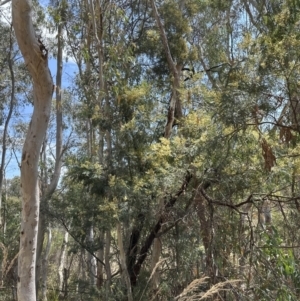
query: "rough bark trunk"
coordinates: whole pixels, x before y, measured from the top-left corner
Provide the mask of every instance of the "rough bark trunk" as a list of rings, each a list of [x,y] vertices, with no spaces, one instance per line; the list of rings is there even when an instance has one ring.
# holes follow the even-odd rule
[[[156,5],[154,0],[151,0],[151,4],[153,12],[157,27],[158,27],[166,58],[168,63],[169,70],[173,77],[172,89],[167,118],[167,122],[165,127],[164,138],[170,138],[172,131],[173,126],[182,118],[182,109],[179,90],[180,88],[180,73],[182,69],[182,64],[177,64],[173,60],[165,30],[158,13]],[[161,248],[161,241],[156,238],[155,237],[153,245],[152,268],[153,270],[159,260]],[[152,278],[152,284],[154,289],[157,289],[159,280],[158,279],[158,273],[155,271]],[[131,275],[131,279],[136,278],[135,274],[133,278]],[[159,231],[160,227],[156,229]]]
[[[97,287],[100,288],[103,286],[104,278],[103,272],[104,268],[104,267],[98,260],[97,263]],[[99,239],[100,247],[97,253],[97,257],[103,262],[104,262],[104,248],[103,244],[104,240],[104,236],[105,234],[103,230],[101,230],[99,234]]]
[[[153,248],[151,262],[151,268],[153,276],[152,277],[152,287],[155,293],[158,290],[159,286],[159,274],[156,268],[157,265],[159,261],[160,256],[162,249],[162,244],[160,239],[159,238],[155,238],[153,244]]]
[[[162,249],[162,242],[160,238],[155,238],[153,244],[151,262],[151,268],[152,272],[150,273],[153,275],[152,278],[152,287],[154,292],[157,292],[159,288],[159,275],[157,265],[159,261],[160,256]],[[160,203],[157,212],[156,217],[157,219],[161,216],[159,216],[164,209],[164,201],[166,201],[162,198],[160,201]]]
[[[300,132],[300,100],[297,92],[291,92],[290,101],[289,108],[290,106],[290,115],[291,127],[295,130],[299,132]]]
[[[128,301],[133,301],[132,290],[130,278],[127,268],[125,254],[123,243],[123,236],[121,230],[121,226],[120,221],[117,225],[117,236],[118,246],[120,254],[120,262],[122,271],[122,275],[126,285],[127,291],[127,295]]]
[[[201,226],[201,232],[200,232],[202,239],[205,251],[206,258],[205,262],[206,268],[206,273],[210,278],[213,284],[215,281],[215,267],[213,249],[213,213],[212,209],[205,199],[201,192],[202,187],[197,187],[195,197],[194,199],[196,207],[197,212]]]
[[[80,294],[83,293],[86,288],[84,284],[84,287],[83,285],[87,280],[87,275],[86,270],[87,272],[88,268],[86,264],[86,260],[85,251],[84,249],[81,249],[78,265],[78,269],[77,276],[78,274],[77,281],[76,292]]]
[[[97,262],[95,256],[94,257],[89,251],[87,255],[88,261],[89,279],[91,287],[92,286],[96,286],[97,282]],[[87,238],[87,240],[89,248],[93,250],[94,242],[94,231],[93,226],[91,226],[88,231]]]
[[[22,203],[21,231],[20,240],[20,251],[18,261],[18,297],[19,301],[36,301],[35,271],[36,259],[37,236],[39,213],[39,198],[38,167],[39,155],[41,147],[47,128],[50,115],[53,90],[53,84],[51,75],[48,66],[48,52],[40,39],[36,36],[32,22],[32,1],[28,0],[12,0],[12,13],[13,25],[18,43],[26,65],[32,77],[33,83],[34,110],[23,147],[21,169]]]
[[[52,243],[52,235],[51,228],[48,228],[47,232],[48,236],[47,239],[47,243],[45,251],[43,258],[43,265],[42,284],[42,293],[41,291],[42,299],[43,301],[47,301],[47,288],[48,270],[48,260]]]
[[[45,272],[43,268],[42,253],[43,246],[45,238],[45,234],[47,225],[45,215],[44,217],[43,211],[47,211],[46,206],[47,201],[42,197],[46,195],[45,194],[47,187],[48,174],[46,166],[47,158],[46,152],[47,144],[47,133],[43,142],[42,149],[40,155],[40,162],[42,162],[40,170],[39,183],[40,181],[40,197],[41,195],[40,206],[39,218],[38,229],[37,241],[36,262],[36,294],[38,299],[39,294],[42,275]]]
[[[143,213],[139,213],[134,225],[133,225],[130,236],[129,243],[126,256],[126,262],[129,275],[129,276],[131,280],[131,284],[134,285],[136,284],[136,275],[134,270],[134,266],[136,262],[138,253],[138,246],[145,218],[145,216]]]
[[[104,258],[105,262],[106,280],[106,290],[107,294],[111,293],[110,292],[111,280],[112,275],[111,275],[110,256],[111,237],[111,231],[109,230],[106,231],[105,244],[105,249]],[[107,295],[107,300],[108,298],[108,296]]]
[[[185,177],[184,181],[180,188],[175,195],[171,197],[167,203],[165,204],[160,216],[148,235],[145,240],[140,250],[136,261],[132,268],[133,270],[132,276],[130,278],[132,286],[136,286],[137,280],[141,270],[142,265],[147,257],[149,249],[150,249],[157,235],[161,229],[163,223],[165,219],[166,214],[169,209],[173,207],[178,199],[186,190],[192,178],[192,174],[188,172]]]

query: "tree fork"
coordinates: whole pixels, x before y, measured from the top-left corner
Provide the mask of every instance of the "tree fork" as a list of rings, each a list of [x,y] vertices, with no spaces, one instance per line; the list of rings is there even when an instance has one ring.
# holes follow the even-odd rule
[[[187,187],[191,180],[193,176],[190,172],[187,172],[183,183],[181,187],[173,197],[167,202],[161,215],[157,222],[152,229],[145,241],[139,253],[138,259],[137,260],[133,267],[133,271],[134,273],[131,278],[131,286],[135,286],[137,282],[137,278],[140,272],[142,265],[147,257],[149,249],[150,249],[157,235],[160,230],[165,218],[164,217],[167,209],[172,208],[175,204],[179,197],[186,191]]]
[[[143,223],[145,216],[143,213],[139,213],[137,219],[136,224],[133,228],[131,232],[131,234],[126,256],[127,260],[127,267],[129,276],[134,282],[135,277],[134,266],[138,252],[138,248],[137,246],[139,242],[140,238],[141,231],[143,226]]]

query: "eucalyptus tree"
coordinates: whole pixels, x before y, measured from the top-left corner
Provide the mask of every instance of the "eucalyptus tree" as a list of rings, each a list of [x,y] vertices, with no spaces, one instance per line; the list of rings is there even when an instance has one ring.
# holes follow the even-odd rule
[[[52,96],[54,86],[48,66],[48,51],[40,39],[36,36],[32,21],[32,1],[12,1],[12,13],[13,25],[20,50],[23,56],[28,69],[32,77],[33,83],[34,110],[27,134],[22,153],[21,170],[22,198],[22,214],[21,225],[20,248],[18,263],[18,296],[19,300],[36,300],[35,279],[35,268],[37,239],[39,208],[39,199],[38,168],[39,154],[46,131],[50,115]]]
[[[56,113],[55,118],[56,122],[55,131],[55,157],[53,170],[49,176],[47,161],[47,137],[45,137],[44,146],[41,155],[43,164],[41,170],[42,189],[41,208],[39,223],[37,250],[37,288],[39,288],[40,277],[42,277],[42,300],[47,300],[47,282],[48,260],[51,243],[51,229],[46,216],[49,201],[56,189],[59,181],[62,167],[63,158],[63,154],[66,150],[68,146],[63,144],[63,106],[62,102],[63,94],[62,80],[64,43],[63,34],[64,33],[63,28],[65,24],[68,7],[66,1],[55,1],[50,3],[52,16],[55,21],[55,25],[57,30],[56,61],[57,73],[56,71],[55,94],[55,109]],[[43,244],[46,231],[48,235],[47,245],[43,258],[42,255]],[[43,271],[42,274],[39,272]]]
[[[208,286],[224,281],[231,289],[222,293],[222,298],[247,300],[247,294],[254,298],[296,297],[298,252],[284,253],[280,247],[296,241],[297,231],[286,231],[296,227],[298,180],[297,74],[298,70],[297,2],[293,1],[262,3],[239,1],[122,1],[115,1],[70,1],[65,17],[65,50],[76,62],[78,69],[74,82],[73,96],[77,104],[71,120],[79,140],[73,154],[70,150],[66,159],[67,171],[62,182],[63,192],[55,195],[48,209],[52,216],[63,224],[80,250],[76,256],[74,248],[70,249],[73,259],[68,280],[78,284],[78,289],[87,284],[90,296],[94,293],[108,300],[113,296],[130,299],[184,299],[184,288],[203,273],[209,277]],[[242,280],[245,285],[234,285],[225,281],[236,278]],[[276,289],[281,279],[285,290]],[[273,268],[266,260],[272,256]],[[293,216],[293,223],[289,222],[287,216]],[[203,284],[197,290],[204,290]],[[283,268],[290,264],[293,268]]]
[[[163,112],[168,107],[162,103],[170,96],[171,104],[168,115],[168,125],[165,130],[165,137],[170,138],[172,127],[181,122],[182,111],[180,98],[181,90],[181,72],[186,63],[190,65],[195,57],[195,50],[188,47],[188,41],[182,37],[188,36],[189,20],[183,17],[196,15],[199,8],[196,2],[191,1],[184,5],[163,3],[160,7],[160,12],[164,18],[165,24],[163,29],[158,12],[154,14],[146,2],[139,2],[128,7],[122,2],[116,4],[116,13],[129,13],[130,18],[122,24],[123,20],[119,21],[118,28],[111,22],[109,29],[114,29],[107,34],[97,35],[105,37],[103,41],[107,56],[103,69],[106,77],[107,90],[99,89],[103,99],[109,100],[110,110],[101,112],[101,108],[96,102],[96,106],[101,113],[88,111],[89,107],[95,108],[94,104],[97,99],[97,87],[101,82],[101,68],[97,69],[102,53],[91,48],[93,36],[80,35],[83,46],[84,56],[76,44],[72,49],[78,61],[80,79],[83,80],[83,87],[79,87],[86,109],[84,113],[89,115],[93,125],[100,125],[99,137],[101,142],[101,129],[110,129],[112,141],[111,145],[104,143],[107,153],[106,158],[113,162],[102,176],[105,180],[100,194],[125,199],[119,203],[119,217],[125,227],[131,229],[130,233],[124,231],[124,237],[127,242],[126,261],[121,260],[122,270],[128,271],[132,286],[137,286],[140,273],[146,262],[147,255],[163,224],[170,221],[165,219],[165,212],[173,208],[177,200],[186,190],[191,178],[190,166],[191,161],[181,163],[179,170],[177,164],[168,164],[163,161],[169,157],[162,154],[160,164],[168,166],[161,173],[153,162],[155,156],[160,157],[159,146],[164,147],[168,150],[169,142],[164,139],[159,140],[165,118]],[[127,48],[132,54],[123,58],[119,56],[120,48],[126,49],[126,39],[122,40],[122,34],[127,37],[127,41],[134,41]],[[130,68],[128,61],[133,59],[134,54],[136,58],[136,66],[132,69],[137,70],[134,79],[125,67]],[[81,175],[74,176],[79,180],[95,185],[86,179],[86,163],[83,164]],[[150,68],[142,68],[142,60],[146,55],[150,63]],[[154,107],[161,108],[161,113],[156,122],[152,121],[155,115]],[[173,88],[169,89],[169,76],[174,76],[176,81]],[[150,90],[156,86],[164,88],[163,94],[157,90],[151,94]],[[160,43],[153,44],[153,39],[159,41],[160,35],[164,42],[164,48],[160,47]],[[149,212],[154,212],[145,221],[145,201]],[[138,77],[151,79],[151,86],[142,82]],[[163,81],[158,83],[152,79],[159,73]],[[165,202],[161,210],[155,213],[157,204]],[[158,188],[166,192],[162,194],[152,194]],[[150,102],[151,97],[157,98],[158,94],[161,99]],[[138,46],[135,45],[141,35],[143,38]],[[124,29],[131,28],[131,37]],[[175,13],[179,18],[178,22],[172,17]],[[175,197],[167,197],[168,193],[175,193]],[[82,60],[86,63],[88,68],[84,70]],[[87,137],[96,137],[94,131]],[[167,186],[161,184],[164,180],[168,182]],[[111,116],[102,113],[109,113],[115,111]],[[155,59],[162,60],[158,65]],[[178,67],[173,60],[179,61]],[[151,3],[155,13],[155,4]],[[127,284],[127,293],[131,289]],[[113,33],[118,31],[119,37]],[[95,44],[99,43],[96,36]],[[70,38],[72,32],[68,30]],[[155,177],[149,175],[154,172]],[[182,185],[175,185],[179,181]],[[110,48],[110,43],[115,46]],[[140,14],[140,9],[144,14]],[[87,5],[82,7],[86,9]],[[166,69],[168,65],[170,70]]]

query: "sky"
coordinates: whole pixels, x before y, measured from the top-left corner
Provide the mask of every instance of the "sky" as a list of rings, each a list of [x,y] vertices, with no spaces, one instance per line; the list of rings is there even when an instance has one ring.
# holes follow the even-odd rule
[[[21,153],[20,151],[12,152],[8,148],[7,153],[5,177],[9,179],[20,175],[20,171],[18,161],[20,161]],[[64,61],[63,68],[62,89],[65,89],[71,85],[74,75],[77,71],[76,64],[72,60],[68,60],[68,62]],[[14,132],[12,125],[17,123],[21,121],[29,124],[33,109],[32,105],[27,105],[21,109],[19,116],[13,115],[10,122],[10,131],[12,136]],[[6,23],[9,27],[11,24],[11,2],[9,2],[4,5],[0,6],[0,22]],[[54,58],[49,58],[49,67],[54,84],[57,70],[56,61]],[[50,34],[49,31],[45,27],[43,31],[42,29],[43,36],[46,36],[46,38],[55,38],[56,33]],[[40,5],[46,7],[49,1],[50,0],[40,0]],[[0,3],[4,1],[0,0]],[[51,53],[51,50],[48,52]],[[52,96],[55,97],[55,95]]]
[[[7,159],[6,163],[7,165],[5,177],[9,179],[20,175],[20,170],[18,165],[18,161],[20,161],[21,153],[20,151],[16,151],[16,153],[10,153],[10,150],[8,148],[7,155]],[[77,66],[71,58],[67,60],[65,59],[63,63],[62,90],[68,88],[72,83],[74,76],[77,72]],[[33,109],[32,105],[27,105],[20,110],[20,116],[13,115],[10,124],[11,132],[12,136],[14,132],[12,126],[12,125],[17,123],[21,121],[29,124]],[[0,7],[0,22],[4,22],[10,26],[11,22],[11,4],[10,2]],[[51,57],[50,58],[48,62],[50,71],[53,79],[54,85],[56,80],[57,66],[57,62],[55,58]],[[49,38],[53,40],[56,36],[56,33],[50,33],[48,29],[44,28],[42,31],[42,35],[44,39],[47,48],[47,45],[47,39]],[[46,6],[49,1],[47,0],[40,0],[40,5]],[[49,49],[49,53],[50,57],[51,55],[51,49]],[[52,96],[55,97],[55,94]],[[2,1],[0,0],[0,4]],[[48,46],[49,48],[52,46]]]
[[[20,151],[15,153],[8,154],[7,159],[7,165],[5,177],[9,179],[20,175],[20,170],[18,164],[19,159],[21,155]],[[62,89],[66,89],[72,84],[72,80],[77,71],[77,65],[71,61],[68,62],[64,62],[63,66]],[[24,120],[24,121],[29,123],[32,113],[33,107],[29,105],[24,107],[21,113],[21,118],[17,118],[13,116],[12,118],[11,125],[15,120],[15,122],[20,119]],[[56,67],[57,61],[53,58],[49,60],[49,68],[54,82],[55,84],[55,80],[57,71],[57,65]],[[55,97],[55,94],[52,96]],[[14,158],[17,157],[18,159]]]

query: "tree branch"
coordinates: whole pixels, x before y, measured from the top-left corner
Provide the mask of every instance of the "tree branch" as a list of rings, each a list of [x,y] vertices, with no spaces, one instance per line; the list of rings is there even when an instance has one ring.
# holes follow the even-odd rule
[[[173,76],[173,84],[171,97],[169,107],[167,119],[167,124],[166,124],[164,137],[169,138],[175,121],[175,117],[179,119],[182,117],[182,111],[181,104],[179,96],[180,81],[179,74],[182,68],[182,66],[176,64],[173,60],[169,46],[167,37],[162,23],[158,14],[157,8],[154,0],[151,0],[151,3],[153,11],[157,26],[158,26],[163,46],[167,60],[169,68]]]
[[[1,2],[0,1],[0,6],[2,6],[12,1],[10,0],[5,0]]]
[[[188,172],[187,173],[183,183],[181,187],[173,197],[169,200],[165,206],[163,211],[157,222],[152,229],[145,241],[139,253],[139,255],[137,261],[134,266],[134,273],[132,277],[131,278],[131,285],[136,285],[137,278],[140,272],[141,268],[142,265],[147,257],[149,249],[150,249],[152,245],[154,240],[157,236],[157,235],[160,230],[164,220],[167,209],[169,209],[173,207],[178,199],[186,190],[188,185],[192,178],[192,174]]]

